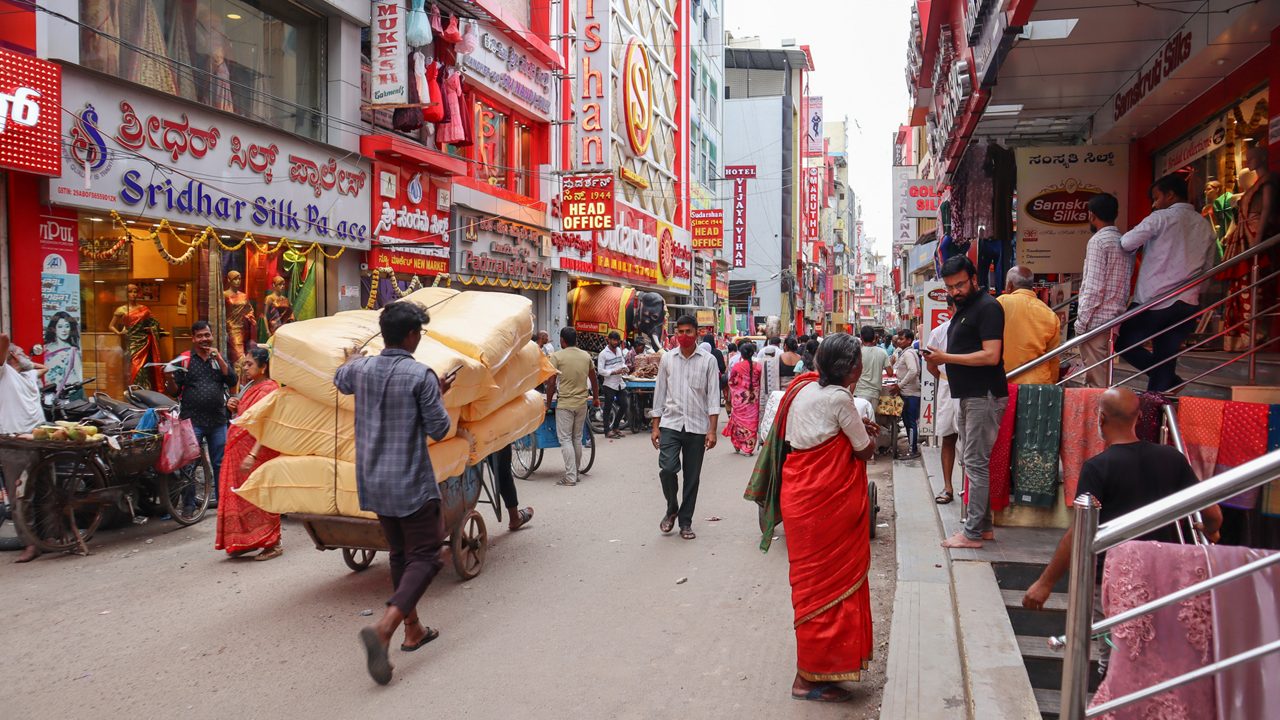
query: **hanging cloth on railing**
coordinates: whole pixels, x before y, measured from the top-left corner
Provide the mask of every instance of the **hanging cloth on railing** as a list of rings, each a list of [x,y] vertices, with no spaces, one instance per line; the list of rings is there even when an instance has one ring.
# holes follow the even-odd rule
[[[1216,662],[1280,639],[1280,615],[1276,611],[1276,599],[1280,597],[1280,568],[1272,565],[1229,583],[1213,593],[1212,638],[1212,660]],[[1215,676],[1218,720],[1247,720],[1274,716],[1280,705],[1280,684],[1263,680],[1280,678],[1280,654],[1273,653],[1256,660],[1229,668]],[[1253,548],[1229,546],[1209,546],[1209,575],[1218,576],[1274,553]]]
[[[1079,478],[1084,462],[1106,449],[1106,442],[1098,433],[1100,399],[1105,390],[1098,388],[1066,388],[1063,401],[1061,456],[1065,504],[1070,505],[1076,496]]]
[[[1264,487],[1261,511],[1265,516],[1280,517],[1280,478],[1277,478]],[[1268,452],[1280,449],[1280,405],[1269,405],[1268,422],[1268,437],[1267,446]]]
[[[1218,474],[1266,454],[1268,434],[1268,416],[1269,406],[1262,403],[1226,402],[1223,414],[1222,437],[1227,440],[1220,443],[1213,474]],[[1261,488],[1256,488],[1228,499],[1222,503],[1228,507],[1249,510],[1256,508],[1261,494]]]
[[[1136,432],[1139,439],[1149,442],[1160,443],[1160,438],[1164,406],[1168,404],[1166,399],[1162,394],[1153,392],[1141,392],[1139,396],[1140,406]]]
[[[1224,412],[1226,404],[1223,400],[1194,397],[1182,397],[1178,404],[1178,423],[1182,433],[1188,459],[1200,480],[1204,480],[1214,475],[1222,432]]]
[[[1017,394],[1017,417],[1013,437],[1013,456],[1012,499],[1015,504],[1052,508],[1057,499],[1058,459],[1060,449],[1063,411],[1063,388],[1054,384],[1020,385]]]

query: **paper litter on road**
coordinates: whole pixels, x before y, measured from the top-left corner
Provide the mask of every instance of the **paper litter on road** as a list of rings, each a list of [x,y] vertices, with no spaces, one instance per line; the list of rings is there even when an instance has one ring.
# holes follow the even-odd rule
[[[680,577],[676,582],[677,585],[686,583],[689,579],[686,577]]]

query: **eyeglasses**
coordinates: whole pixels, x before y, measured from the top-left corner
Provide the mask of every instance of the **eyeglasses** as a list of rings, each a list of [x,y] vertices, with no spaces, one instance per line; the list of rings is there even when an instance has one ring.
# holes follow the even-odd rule
[[[948,291],[957,292],[971,286],[972,278],[968,278],[960,283],[952,284],[944,284],[944,286]]]

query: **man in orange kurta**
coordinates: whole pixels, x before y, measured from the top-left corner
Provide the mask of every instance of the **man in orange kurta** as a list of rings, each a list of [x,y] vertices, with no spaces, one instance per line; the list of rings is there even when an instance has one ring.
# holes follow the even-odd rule
[[[1004,312],[1005,324],[1003,343],[1003,368],[1009,372],[1057,347],[1061,340],[1059,317],[1033,292],[1033,274],[1027,267],[1013,266],[1007,274],[1005,293],[997,298]],[[1015,384],[1055,384],[1059,377],[1059,360],[1054,358],[1009,380]]]

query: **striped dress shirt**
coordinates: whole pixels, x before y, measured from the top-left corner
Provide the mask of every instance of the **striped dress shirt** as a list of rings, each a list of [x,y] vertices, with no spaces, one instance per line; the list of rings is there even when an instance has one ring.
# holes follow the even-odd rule
[[[661,359],[656,380],[651,416],[660,418],[659,427],[684,432],[705,434],[711,430],[710,416],[718,416],[721,410],[720,381],[719,367],[715,358],[707,351],[698,348],[689,358],[677,349],[666,352]]]

